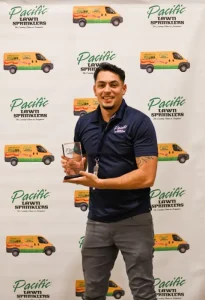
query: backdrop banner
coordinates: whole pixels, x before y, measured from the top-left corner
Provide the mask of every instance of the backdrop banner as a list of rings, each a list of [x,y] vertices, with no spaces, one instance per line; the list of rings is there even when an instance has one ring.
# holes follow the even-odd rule
[[[203,153],[205,146],[204,116],[205,104],[203,99],[205,78],[205,33],[205,2],[190,0],[178,2],[167,1],[129,0],[98,1],[90,0],[72,0],[68,1],[46,0],[9,1],[0,1],[0,55],[1,59],[0,78],[1,101],[0,138],[0,147],[1,151],[0,168],[1,207],[0,212],[0,300],[27,299],[76,300],[82,298],[85,289],[81,261],[81,251],[89,206],[89,190],[82,186],[63,183],[64,173],[61,166],[62,144],[73,142],[74,130],[77,119],[96,109],[98,102],[93,92],[93,73],[101,62],[108,62],[118,66],[125,70],[128,89],[125,98],[127,104],[145,113],[152,120],[157,132],[159,159],[157,177],[154,185],[151,189],[152,212],[155,232],[154,271],[156,292],[159,300],[205,300],[205,207],[203,189],[205,178]],[[110,278],[107,296],[112,299],[132,300],[123,259],[120,253]]]

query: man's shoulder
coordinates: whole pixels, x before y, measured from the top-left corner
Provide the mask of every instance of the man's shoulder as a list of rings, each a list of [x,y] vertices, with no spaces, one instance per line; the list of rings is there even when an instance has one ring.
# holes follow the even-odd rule
[[[80,124],[85,124],[92,121],[94,117],[96,114],[96,110],[93,111],[88,113],[87,113],[84,115],[79,117],[78,122]]]
[[[132,120],[134,122],[140,122],[151,119],[146,114],[139,110],[130,106],[127,106],[126,108],[126,112],[125,117],[129,118],[129,120]]]

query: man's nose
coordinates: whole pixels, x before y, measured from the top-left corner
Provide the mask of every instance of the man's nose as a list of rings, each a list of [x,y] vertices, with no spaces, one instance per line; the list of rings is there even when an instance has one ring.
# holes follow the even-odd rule
[[[104,92],[110,92],[111,90],[109,84],[107,84],[104,89]]]

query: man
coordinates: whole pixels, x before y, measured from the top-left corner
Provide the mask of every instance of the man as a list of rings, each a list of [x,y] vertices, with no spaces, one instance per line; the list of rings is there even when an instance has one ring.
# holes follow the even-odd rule
[[[82,260],[85,282],[85,300],[105,300],[106,296],[110,274],[120,249],[124,259],[130,287],[134,300],[156,300],[156,294],[154,288],[153,268],[152,263],[154,238],[150,199],[150,187],[153,186],[156,174],[158,153],[156,136],[154,128],[149,118],[141,112],[128,106],[123,98],[127,89],[124,71],[113,65],[103,62],[96,70],[94,74],[94,92],[99,102],[97,110],[85,115],[79,119],[76,125],[74,140],[81,142],[83,154],[87,157],[83,159],[84,166],[88,162],[88,172],[81,171],[82,177],[65,181],[70,183],[79,184],[90,187],[89,211],[86,232],[82,249]],[[62,165],[68,175],[71,168],[68,159],[62,156]]]

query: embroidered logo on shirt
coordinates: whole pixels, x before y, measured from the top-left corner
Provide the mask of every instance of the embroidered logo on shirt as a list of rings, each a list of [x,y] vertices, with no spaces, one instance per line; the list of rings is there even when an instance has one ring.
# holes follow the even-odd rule
[[[114,133],[124,133],[126,131],[127,125],[122,126],[118,126],[118,125],[114,127]]]

